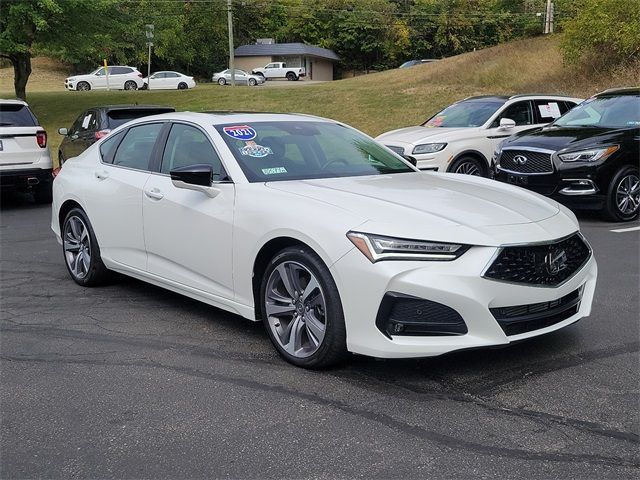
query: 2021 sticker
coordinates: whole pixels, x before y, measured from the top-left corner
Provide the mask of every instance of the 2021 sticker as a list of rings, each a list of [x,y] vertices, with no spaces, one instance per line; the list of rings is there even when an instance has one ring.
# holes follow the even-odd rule
[[[234,126],[229,126],[223,127],[223,132],[228,136],[235,139],[240,140],[246,141],[251,140],[255,138],[257,134],[255,130],[251,127],[247,125],[238,125]]]

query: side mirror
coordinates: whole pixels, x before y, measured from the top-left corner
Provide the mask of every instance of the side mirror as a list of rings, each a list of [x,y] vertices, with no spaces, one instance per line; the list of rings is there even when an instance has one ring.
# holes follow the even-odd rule
[[[212,186],[213,176],[213,171],[211,166],[206,164],[196,164],[177,168],[170,171],[170,175],[173,185],[177,188],[186,189],[201,192],[212,198],[219,194],[220,190]]]
[[[66,128],[59,128],[58,131],[59,134],[63,136],[69,135],[68,134],[68,129]]]
[[[500,120],[500,124],[499,128],[502,130],[506,130],[514,128],[516,126],[516,122],[514,120],[507,118],[503,118]]]

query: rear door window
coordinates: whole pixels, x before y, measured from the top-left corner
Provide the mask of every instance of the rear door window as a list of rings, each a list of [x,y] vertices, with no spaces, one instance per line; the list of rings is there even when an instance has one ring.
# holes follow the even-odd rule
[[[163,123],[153,123],[133,127],[128,130],[124,138],[117,148],[113,160],[113,165],[130,168],[138,170],[149,170],[149,165],[156,140],[162,128]]]
[[[0,126],[17,126],[21,127],[30,126],[37,126],[38,123],[35,117],[26,105],[20,104],[4,103],[6,104],[0,104]]]

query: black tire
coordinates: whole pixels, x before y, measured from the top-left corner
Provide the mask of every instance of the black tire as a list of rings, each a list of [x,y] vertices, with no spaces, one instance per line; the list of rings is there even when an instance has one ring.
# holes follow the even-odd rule
[[[91,287],[98,286],[106,282],[110,278],[111,273],[105,266],[101,259],[100,250],[95,234],[88,218],[84,211],[79,208],[73,208],[66,216],[61,227],[61,232],[63,240],[63,253],[67,269],[72,279],[79,285],[86,287]],[[80,277],[74,273],[70,267],[65,248],[65,234],[68,224],[75,218],[79,218],[87,228],[88,236],[90,259],[88,267],[84,276]]]
[[[448,170],[449,172],[469,175],[476,176],[487,177],[487,170],[481,161],[473,157],[469,156],[462,156],[453,162]]]
[[[286,75],[287,80],[291,81],[295,81],[298,78],[294,72],[288,72]]]
[[[261,72],[257,72],[259,73],[254,74],[259,76],[263,78],[262,79],[266,81],[266,79],[263,73]]]
[[[184,82],[180,82],[177,87],[180,90],[184,89],[188,89],[188,85]]]
[[[617,222],[627,222],[638,218],[640,211],[638,204],[640,201],[640,195],[637,189],[631,193],[634,199],[636,209],[630,212],[621,210],[618,204],[618,194],[622,186],[622,191],[626,190],[623,185],[631,179],[631,183],[636,185],[640,177],[638,167],[626,166],[616,172],[611,181],[608,188],[606,201],[603,215],[606,220]]]
[[[256,86],[257,82],[255,79],[251,78],[248,81],[249,86]]]
[[[222,86],[226,85],[226,80],[225,78],[221,78],[219,79],[218,79],[217,83]]]
[[[84,81],[80,81],[76,86],[76,90],[79,91],[87,91],[91,90],[91,87],[89,83]]]
[[[137,90],[138,88],[137,83],[131,80],[126,82],[125,81],[124,88],[126,90]]]
[[[284,249],[274,256],[265,269],[261,283],[260,292],[260,310],[264,325],[273,344],[280,355],[287,361],[297,366],[310,369],[318,369],[330,367],[344,361],[348,354],[346,346],[346,331],[344,321],[344,315],[338,290],[330,272],[319,256],[307,247],[303,246],[292,246]],[[302,358],[289,354],[280,344],[272,330],[266,308],[266,291],[269,278],[277,267],[286,262],[294,262],[301,265],[314,275],[318,282],[325,301],[326,309],[324,313],[325,319],[325,330],[324,337],[314,353],[309,356]]]
[[[52,182],[47,182],[40,184],[34,189],[33,193],[34,199],[36,204],[51,204],[53,199],[52,186]]]

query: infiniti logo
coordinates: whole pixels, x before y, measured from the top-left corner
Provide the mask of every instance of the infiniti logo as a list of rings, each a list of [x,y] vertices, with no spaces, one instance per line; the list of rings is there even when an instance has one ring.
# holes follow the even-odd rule
[[[514,162],[520,165],[523,165],[527,163],[528,159],[526,156],[522,155],[516,155],[513,160],[514,160]]]
[[[551,275],[556,275],[567,267],[567,257],[565,251],[560,249],[556,249],[545,255],[545,264],[547,272]]]

